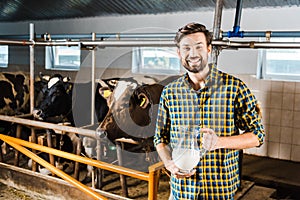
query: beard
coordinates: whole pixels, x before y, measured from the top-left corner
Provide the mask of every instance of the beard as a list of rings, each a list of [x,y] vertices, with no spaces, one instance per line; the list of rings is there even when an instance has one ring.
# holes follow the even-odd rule
[[[196,62],[198,63],[191,63],[191,61],[190,60],[186,58],[182,58],[182,64],[184,68],[190,72],[195,73],[201,72],[202,71],[206,68],[207,64],[207,60],[203,60],[203,58],[198,58],[200,59]]]

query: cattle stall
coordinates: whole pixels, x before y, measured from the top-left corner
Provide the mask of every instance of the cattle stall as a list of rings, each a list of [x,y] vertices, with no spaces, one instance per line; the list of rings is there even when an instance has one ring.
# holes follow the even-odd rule
[[[125,47],[148,46],[155,46],[168,47],[173,46],[173,40],[174,34],[163,34],[159,35],[153,34],[136,34],[134,39],[120,40],[120,38],[132,38],[132,34],[98,34],[94,33],[82,36],[82,40],[76,36],[73,38],[66,35],[58,35],[57,39],[69,38],[65,41],[47,40],[48,37],[54,39],[56,35],[46,35],[39,39],[35,38],[34,24],[30,24],[30,32],[28,41],[12,40],[0,40],[0,44],[17,45],[24,45],[29,46],[30,54],[30,114],[32,113],[34,105],[34,72],[35,46],[79,46],[82,48],[86,48],[92,51],[92,60],[91,79],[92,83],[91,110],[91,126],[94,122],[94,108],[95,103],[94,99],[95,83],[95,52],[96,47],[104,48],[107,47]],[[105,163],[98,160],[93,160],[49,149],[38,145],[32,144],[4,136],[0,136],[5,141],[9,143],[19,151],[24,153],[27,151],[21,146],[59,156],[65,155],[63,157],[70,159],[102,169],[148,181],[149,199],[156,199],[159,174],[163,167],[161,163],[153,164],[149,169],[149,174]],[[221,1],[217,1],[216,6],[214,26],[213,57],[214,62],[217,63],[217,57],[222,49],[249,48],[299,48],[299,43],[278,43],[254,41],[247,42],[237,41],[221,40],[220,28],[221,20]],[[88,125],[80,128],[35,121],[16,116],[17,117],[0,116],[0,120],[7,121],[31,127],[52,129],[63,132],[70,132],[96,139],[100,143],[97,131],[87,129]],[[83,185],[63,174],[37,158],[28,152],[28,156],[35,158],[33,163],[38,162],[39,164],[47,166],[52,169],[52,173],[61,175],[61,178],[65,179],[76,186],[80,190],[95,198],[105,198],[100,195],[118,199],[123,197],[116,197],[99,190],[95,189],[96,193]],[[272,37],[270,32],[244,32],[249,37],[255,37],[262,34],[268,38]],[[239,35],[240,31],[235,28],[240,26],[237,22],[233,31],[223,32],[223,38],[227,34]],[[273,32],[274,36],[285,34],[280,32]],[[97,157],[101,157],[101,152],[97,151]],[[103,40],[103,38],[109,38],[113,40]],[[163,40],[156,40],[161,38],[166,38]],[[239,20],[240,16],[237,16]],[[29,176],[35,176],[33,174]]]
[[[36,43],[36,42],[31,40],[28,42],[9,41],[9,40],[5,41],[1,40],[1,43],[5,44],[20,45],[29,45],[30,47],[30,96],[31,94],[30,103],[30,112],[32,112],[33,108],[34,94],[33,96],[34,91],[34,87],[33,83],[34,77],[34,46],[37,45],[67,45],[69,46],[74,45],[78,45],[78,42],[70,42],[58,43],[54,42],[49,44],[49,42]],[[0,119],[6,121],[7,121],[15,123],[19,123],[30,127],[35,127],[31,129],[44,128],[52,128],[52,124],[48,124],[41,127],[40,128],[38,124],[35,124],[40,122],[20,118],[16,117],[11,117],[7,118],[4,116]],[[85,129],[81,129],[79,132],[78,129],[73,129],[72,131],[72,127],[65,126],[61,131],[67,132],[71,132],[90,137],[95,137],[96,133],[95,131],[90,132]],[[83,45],[102,45],[100,44],[104,42],[89,43]],[[30,23],[30,28],[31,34],[32,36],[34,26]],[[143,175],[142,179],[147,180],[148,180],[147,175]],[[113,46],[118,45],[120,45],[118,41],[115,45],[114,41],[111,45]],[[54,127],[54,130],[59,130],[64,126],[60,126],[60,128]],[[148,185],[155,188],[157,184],[150,184]],[[156,42],[150,41],[149,44],[150,45],[156,44]],[[150,191],[149,193],[149,198],[151,199],[156,197],[151,197],[152,195]],[[35,166],[35,161],[33,161],[33,168],[35,172]],[[139,174],[139,172],[134,171],[136,172],[131,173],[134,175]],[[36,140],[35,136],[33,136],[33,142],[37,141]],[[161,169],[159,168],[155,169],[156,173]],[[125,42],[124,45],[128,45],[128,42]],[[129,45],[133,45],[130,43],[129,41]],[[121,174],[123,173],[118,172]],[[128,176],[127,172],[126,175]],[[93,87],[92,90],[94,90]]]
[[[19,151],[25,154],[33,159],[40,164],[46,167],[51,169],[52,172],[79,188],[81,191],[85,192],[93,197],[102,199],[103,197],[93,191],[80,183],[73,178],[62,172],[50,164],[44,161],[34,154],[27,150],[27,155],[25,148],[20,146],[20,145],[37,150],[74,160],[83,163],[91,165],[98,168],[108,170],[116,173],[125,175],[140,179],[149,182],[149,199],[155,199],[155,190],[157,190],[157,184],[160,170],[163,166],[161,162],[149,167],[149,174],[129,169],[122,167],[83,157],[70,154],[53,149],[45,147],[18,139],[11,138],[8,136],[0,135],[0,138],[15,148]],[[96,135],[95,131],[84,129],[66,126],[51,124],[43,122],[39,122],[20,118],[5,116],[0,116],[0,120],[10,121],[16,123],[31,126],[43,128],[49,128],[61,131],[78,133],[79,134],[91,137],[95,137]]]

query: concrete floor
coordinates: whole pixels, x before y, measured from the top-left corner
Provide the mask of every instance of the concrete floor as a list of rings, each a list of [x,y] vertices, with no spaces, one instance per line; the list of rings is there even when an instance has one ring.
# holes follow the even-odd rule
[[[255,184],[255,186],[262,186],[276,189],[276,194],[273,194],[271,199],[300,199],[300,162],[295,162],[282,160],[250,155],[244,154],[243,160],[243,164],[242,173],[243,180],[253,181]]]

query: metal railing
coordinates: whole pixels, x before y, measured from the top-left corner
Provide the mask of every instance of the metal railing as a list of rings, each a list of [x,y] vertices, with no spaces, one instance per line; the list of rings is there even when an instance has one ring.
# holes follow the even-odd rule
[[[26,148],[28,148],[47,153],[78,162],[98,168],[121,174],[142,180],[147,181],[148,183],[148,200],[157,200],[158,181],[160,170],[164,167],[162,162],[157,163],[148,167],[149,173],[139,171],[124,167],[111,164],[97,160],[92,159],[80,156],[51,148],[19,139],[1,134],[0,135],[0,139],[7,143],[25,155],[29,157],[33,160],[46,168],[56,175],[69,182],[82,191],[87,194],[96,199],[107,199],[89,188],[78,181],[39,157],[35,154]],[[8,121],[33,127],[36,127],[48,129],[53,129],[57,131],[63,131],[76,133],[91,137],[95,137],[95,131],[79,128],[61,125],[54,124],[26,119],[15,117],[10,116],[0,115],[0,120]]]

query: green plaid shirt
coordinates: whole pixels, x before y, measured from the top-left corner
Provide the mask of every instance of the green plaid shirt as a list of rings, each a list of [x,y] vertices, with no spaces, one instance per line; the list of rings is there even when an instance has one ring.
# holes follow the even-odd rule
[[[264,131],[260,116],[256,111],[256,107],[257,101],[255,97],[241,80],[220,71],[215,66],[211,66],[211,71],[206,80],[206,86],[198,91],[195,91],[190,85],[188,81],[188,75],[186,74],[166,86],[161,94],[154,140],[155,145],[162,143],[169,144],[173,148],[176,144],[178,140],[177,133],[180,127],[201,127],[212,128],[218,136],[230,136],[240,134],[240,130],[247,132],[254,132],[262,145],[264,138]],[[171,178],[171,183],[172,193],[175,199],[186,199],[190,200],[195,199],[233,199],[235,193],[240,184],[239,170],[238,166],[239,156],[239,151],[232,149],[219,149],[209,152],[200,160],[196,168],[196,172],[192,177],[178,179],[173,176]]]

